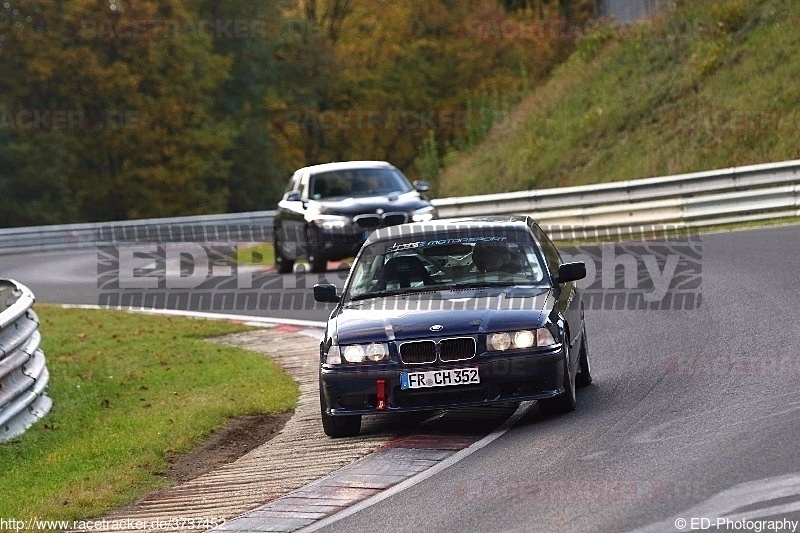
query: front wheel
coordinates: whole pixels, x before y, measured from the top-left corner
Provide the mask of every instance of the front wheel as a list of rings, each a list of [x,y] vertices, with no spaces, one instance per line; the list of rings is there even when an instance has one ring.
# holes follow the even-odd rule
[[[592,383],[591,368],[588,357],[588,343],[585,329],[584,327],[582,344],[579,356],[579,373],[575,378],[576,387],[586,387]]]
[[[538,401],[540,411],[543,416],[548,418],[567,413],[575,410],[576,406],[575,379],[572,375],[569,363],[570,359],[569,354],[569,339],[565,338],[564,343],[565,360],[564,367],[564,381],[563,385],[564,391],[555,397],[544,399]]]
[[[284,254],[283,247],[278,238],[278,228],[274,228],[274,237],[273,241],[274,247],[274,260],[277,271],[281,274],[291,273],[293,270],[294,260],[287,258]]]
[[[321,416],[324,433],[328,436],[334,438],[349,437],[359,435],[362,417],[362,415],[333,416],[326,413],[326,404],[320,388],[320,400]]]
[[[327,261],[322,252],[322,243],[318,231],[310,228],[307,233],[306,243],[307,245],[307,256],[311,271],[311,272],[318,273],[325,272],[327,269]]]

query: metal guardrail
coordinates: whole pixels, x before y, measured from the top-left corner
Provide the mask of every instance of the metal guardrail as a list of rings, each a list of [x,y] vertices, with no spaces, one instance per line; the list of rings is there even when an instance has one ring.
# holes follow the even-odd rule
[[[54,251],[69,249],[90,248],[100,245],[111,245],[170,242],[268,242],[272,240],[272,223],[275,211],[265,211],[229,214],[193,216],[129,221],[73,224],[0,229],[0,254]]]
[[[52,408],[52,399],[44,392],[50,377],[46,367],[44,354],[39,348],[41,336],[38,330],[38,319],[31,307],[34,302],[34,296],[28,288],[12,280],[0,280],[0,442],[4,441],[24,433],[31,425],[45,416]]]
[[[592,236],[610,231],[649,227],[701,228],[708,226],[800,216],[800,160],[740,167],[696,173],[592,185],[433,200],[441,217],[451,217],[508,214],[530,214],[556,239]],[[245,213],[142,220],[137,221],[0,229],[0,254],[66,249],[107,244],[170,242],[271,242],[274,211]]]
[[[530,214],[557,239],[585,236],[612,230],[653,227],[698,228],[717,225],[800,216],[800,161],[738,167],[705,172],[583,186],[434,200],[441,217],[448,217],[506,214]]]

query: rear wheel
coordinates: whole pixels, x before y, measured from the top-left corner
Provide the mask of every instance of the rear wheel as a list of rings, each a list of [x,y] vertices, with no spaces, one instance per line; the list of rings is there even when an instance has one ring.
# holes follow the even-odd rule
[[[332,416],[326,413],[326,404],[320,388],[320,404],[323,429],[326,435],[335,438],[355,436],[359,434],[362,419],[361,415]]]
[[[275,227],[273,236],[274,249],[275,265],[278,272],[282,274],[291,273],[293,270],[294,260],[287,258],[284,254],[283,247],[279,239],[278,234],[279,230]]]
[[[322,243],[318,232],[314,229],[309,229],[307,233],[306,243],[307,245],[307,256],[311,271],[315,273],[325,272],[327,269],[327,261],[322,252]]]
[[[569,362],[569,341],[565,336],[564,343],[565,358],[564,381],[563,385],[564,391],[555,397],[544,399],[538,401],[540,411],[542,415],[548,418],[566,413],[575,410],[576,406],[575,384],[575,380],[571,373]]]
[[[592,383],[591,368],[588,357],[588,343],[585,328],[584,326],[582,345],[579,355],[579,373],[576,377],[575,381],[576,387],[586,387]]]

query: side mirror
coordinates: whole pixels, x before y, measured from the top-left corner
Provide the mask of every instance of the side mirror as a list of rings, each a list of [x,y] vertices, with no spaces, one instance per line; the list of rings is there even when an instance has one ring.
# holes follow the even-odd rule
[[[292,191],[285,194],[284,199],[285,201],[294,202],[299,201],[301,200],[301,196],[299,191]]]
[[[415,180],[412,184],[414,188],[417,192],[427,192],[430,190],[430,186],[428,182],[420,180]]]
[[[555,281],[559,283],[564,283],[581,280],[586,277],[586,267],[584,262],[575,262],[573,263],[562,264],[559,268],[558,277]]]
[[[313,290],[314,298],[316,302],[327,303],[337,303],[339,299],[336,286],[332,284],[315,284]]]

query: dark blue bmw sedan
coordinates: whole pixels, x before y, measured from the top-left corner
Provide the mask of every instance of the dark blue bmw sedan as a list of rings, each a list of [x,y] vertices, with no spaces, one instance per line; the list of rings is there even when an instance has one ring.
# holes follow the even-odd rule
[[[586,276],[584,263],[562,263],[558,251],[540,227],[529,217],[516,216],[442,220],[389,227],[373,232],[360,251],[340,295],[334,285],[315,285],[313,294],[318,302],[336,302],[321,343],[319,379],[321,414],[325,433],[333,438],[358,434],[363,415],[538,399],[541,412],[547,417],[575,409],[575,388],[591,383],[583,308],[576,282]]]

